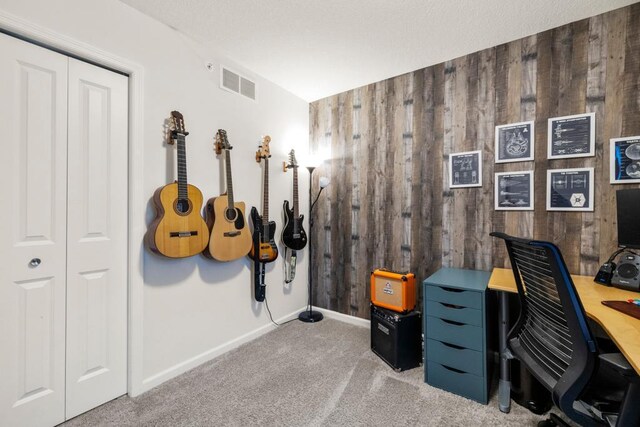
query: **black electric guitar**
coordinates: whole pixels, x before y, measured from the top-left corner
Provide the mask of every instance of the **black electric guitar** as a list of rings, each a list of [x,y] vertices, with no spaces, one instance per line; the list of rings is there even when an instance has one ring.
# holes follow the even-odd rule
[[[294,149],[289,152],[289,164],[284,163],[284,170],[293,169],[293,209],[290,209],[289,202],[285,200],[283,206],[285,218],[285,223],[282,234],[282,240],[285,246],[293,250],[301,250],[306,246],[307,240],[306,232],[303,227],[303,222],[304,216],[299,214],[298,193],[298,165],[296,159]]]

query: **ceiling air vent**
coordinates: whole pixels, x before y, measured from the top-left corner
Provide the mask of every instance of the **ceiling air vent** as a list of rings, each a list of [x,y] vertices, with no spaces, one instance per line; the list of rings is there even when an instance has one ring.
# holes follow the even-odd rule
[[[236,93],[240,94],[253,100],[256,100],[256,83],[224,67],[221,67],[221,88]]]

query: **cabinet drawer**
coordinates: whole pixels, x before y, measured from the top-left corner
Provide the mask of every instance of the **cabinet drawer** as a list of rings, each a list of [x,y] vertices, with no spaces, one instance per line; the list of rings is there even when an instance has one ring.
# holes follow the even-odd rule
[[[470,349],[479,351],[483,351],[483,328],[475,326],[457,323],[430,316],[426,316],[426,338],[428,338],[456,345]]]
[[[485,392],[486,385],[484,378],[439,364],[434,362],[428,362],[427,367],[427,383],[431,385],[486,404],[487,403],[486,390]]]
[[[482,352],[459,347],[455,347],[435,340],[427,339],[425,345],[427,361],[440,363],[484,378],[484,372],[483,365],[484,360]]]
[[[459,306],[480,309],[482,308],[482,293],[475,291],[468,291],[440,286],[430,285],[425,285],[425,299],[435,301],[458,305]]]
[[[471,325],[482,327],[482,311],[477,309],[436,301],[431,301],[427,300],[425,303],[425,311],[424,315],[450,320]]]

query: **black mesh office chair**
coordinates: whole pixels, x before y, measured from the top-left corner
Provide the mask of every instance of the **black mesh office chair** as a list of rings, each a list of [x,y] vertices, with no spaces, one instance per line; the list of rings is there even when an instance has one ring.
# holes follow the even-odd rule
[[[551,393],[555,405],[572,420],[582,425],[640,426],[640,385],[637,374],[620,353],[600,353],[598,344],[591,331],[582,305],[559,249],[553,243],[515,238],[502,233],[491,233],[492,236],[504,239],[511,262],[521,304],[521,312],[516,324],[509,333],[508,344],[510,350]],[[552,425],[562,422],[556,416],[539,425]]]

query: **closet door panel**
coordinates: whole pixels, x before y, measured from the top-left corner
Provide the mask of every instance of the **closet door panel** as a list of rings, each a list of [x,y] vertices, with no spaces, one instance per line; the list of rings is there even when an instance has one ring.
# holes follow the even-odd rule
[[[67,306],[67,418],[73,417],[103,403],[126,393],[127,359],[127,191],[128,156],[127,131],[128,77],[70,58],[69,66],[68,249]]]
[[[51,426],[64,421],[65,377],[65,304],[66,232],[67,78],[68,58],[64,56],[0,33],[0,127],[3,137],[0,165],[4,180],[0,193],[3,207],[0,211],[0,261],[0,369],[2,381],[0,388],[0,424],[15,426]]]

